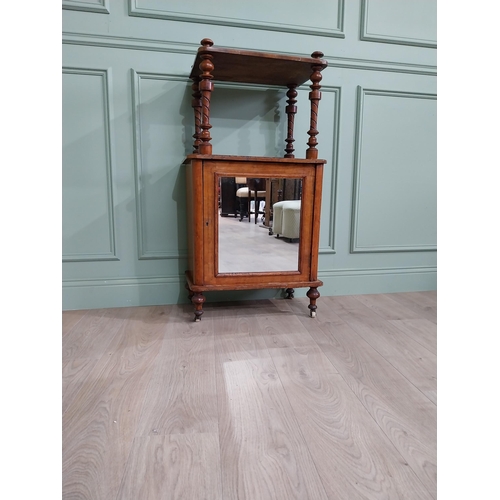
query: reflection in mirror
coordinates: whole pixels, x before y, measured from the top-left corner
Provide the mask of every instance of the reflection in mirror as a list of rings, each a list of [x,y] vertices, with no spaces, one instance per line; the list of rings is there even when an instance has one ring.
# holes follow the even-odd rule
[[[219,179],[218,273],[241,273],[297,271],[300,234],[300,221],[302,186],[302,179],[274,178],[223,177]]]

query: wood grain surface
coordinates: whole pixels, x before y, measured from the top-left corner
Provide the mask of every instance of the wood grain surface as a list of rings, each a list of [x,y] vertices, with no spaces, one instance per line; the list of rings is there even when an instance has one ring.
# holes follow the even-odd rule
[[[227,335],[215,338],[219,415],[219,433],[223,474],[222,481],[225,498],[244,499],[307,499],[311,498],[324,499],[328,498],[311,458],[307,445],[301,433],[271,357],[263,340],[257,333],[259,328],[256,322],[238,318],[233,316],[233,322],[240,323],[238,336],[231,338]],[[223,316],[214,320],[214,326],[217,332],[217,323],[225,322]],[[245,328],[249,330],[246,335],[240,335]]]
[[[185,500],[189,499],[218,500],[222,498],[220,469],[218,433],[196,433],[188,434],[157,435],[135,438],[117,499],[122,500]]]
[[[393,364],[377,351],[340,317],[353,306],[357,310],[361,321],[367,321],[371,314],[370,309],[358,309],[355,297],[325,297],[324,301],[323,312],[316,326],[302,320],[319,345],[335,366],[366,409],[414,471],[431,495],[436,496],[436,431],[437,421],[435,404],[407,378],[395,368]],[[293,307],[301,307],[298,300]]]
[[[157,307],[135,308],[131,316],[111,342],[63,416],[63,490],[65,498],[116,498],[121,483],[139,418],[147,385],[151,377],[155,359],[159,352],[165,328],[166,316],[162,308]]]
[[[429,320],[422,318],[418,318],[416,319],[394,320],[390,320],[389,323],[395,326],[411,338],[433,353],[437,355],[437,325]]]
[[[136,436],[205,433],[218,433],[218,420],[215,378],[214,349],[212,320],[208,318],[200,325],[187,321],[184,315],[172,314],[171,319],[165,326],[164,338],[146,393],[140,420]]]
[[[424,318],[436,324],[437,322],[437,296],[431,292],[410,292],[403,294],[392,294],[390,298],[417,313],[420,318]]]
[[[95,311],[89,311],[81,321],[71,329],[71,332],[64,337],[62,355],[63,362],[62,379],[63,390],[62,407],[64,413],[89,376],[97,363],[114,337],[132,313],[130,309],[124,308],[122,309],[111,309]]]
[[[338,316],[398,370],[402,374],[423,392],[436,391],[437,363],[436,355],[414,339],[402,334],[400,330],[389,321],[408,321],[415,318],[412,311],[408,311],[409,320],[396,320],[384,321],[383,317],[388,318],[392,316],[399,317],[404,315],[403,306],[394,301],[398,307],[391,313],[385,295],[380,298],[371,295],[368,304],[381,312],[382,316],[370,312],[374,309],[365,307],[359,297],[340,297],[331,311],[338,311]],[[381,303],[381,307],[376,306]]]
[[[348,500],[371,498],[396,500],[417,497],[423,499],[432,498],[402,457],[394,459],[394,448],[389,439],[382,435],[377,424],[367,413],[363,406],[349,388],[341,375],[329,373],[321,364],[311,363],[315,358],[308,353],[288,348],[270,350],[281,380],[302,432],[309,446],[313,460],[330,498],[335,498]]]
[[[63,499],[115,499],[119,500],[176,499],[234,500],[239,499],[423,500],[436,498],[436,295],[432,291],[407,294],[385,294],[381,296],[321,297],[316,319],[308,317],[308,298],[264,300],[206,304],[202,323],[193,323],[191,305],[94,310],[63,314],[63,463]]]
[[[79,321],[86,315],[87,311],[82,309],[81,311],[64,311],[62,314],[62,330],[63,336],[66,336]]]

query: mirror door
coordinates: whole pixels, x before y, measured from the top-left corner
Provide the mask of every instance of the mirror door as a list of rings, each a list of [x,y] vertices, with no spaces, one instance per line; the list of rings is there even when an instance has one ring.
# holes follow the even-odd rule
[[[299,252],[302,178],[275,178],[271,177],[255,178],[239,177],[219,177],[218,204],[219,211],[218,224],[218,270],[219,274],[236,273],[299,271]],[[232,214],[222,208],[233,206]]]
[[[204,255],[207,263],[205,281],[212,284],[244,281],[249,284],[267,279],[276,283],[289,281],[292,274],[295,279],[308,280],[311,245],[314,187],[314,167],[307,165],[263,164],[221,162],[213,161],[204,168],[204,191],[208,197],[204,201]]]

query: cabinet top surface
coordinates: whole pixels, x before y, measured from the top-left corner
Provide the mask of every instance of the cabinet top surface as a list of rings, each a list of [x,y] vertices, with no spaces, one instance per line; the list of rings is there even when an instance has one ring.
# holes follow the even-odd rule
[[[324,159],[310,159],[290,158],[268,157],[225,155],[213,155],[191,154],[186,156],[184,163],[194,160],[205,160],[218,161],[231,162],[254,163],[265,163],[288,164],[325,164],[328,162]]]
[[[288,55],[209,46],[205,46],[199,48],[190,76],[191,80],[197,77],[203,72],[199,69],[203,54],[211,54],[214,67],[212,73],[214,81],[227,81],[231,82],[285,86],[293,84],[298,85],[308,81],[312,72],[311,65],[319,66],[320,72],[328,65],[328,61],[318,58]]]

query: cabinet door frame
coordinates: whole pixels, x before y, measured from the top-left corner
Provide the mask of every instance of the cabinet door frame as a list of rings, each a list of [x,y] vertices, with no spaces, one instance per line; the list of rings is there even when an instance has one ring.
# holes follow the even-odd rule
[[[239,285],[260,284],[264,281],[287,284],[294,282],[304,282],[311,279],[311,263],[313,259],[313,249],[314,233],[319,231],[314,227],[317,187],[316,164],[293,164],[253,162],[249,160],[245,162],[238,162],[211,160],[205,160],[203,168],[203,184],[204,188],[203,211],[203,236],[204,268],[203,283],[209,285],[233,286],[236,290]],[[294,271],[223,273],[218,273],[218,242],[219,220],[217,190],[220,177],[265,177],[302,179],[301,227],[300,232],[298,263],[298,270]]]

